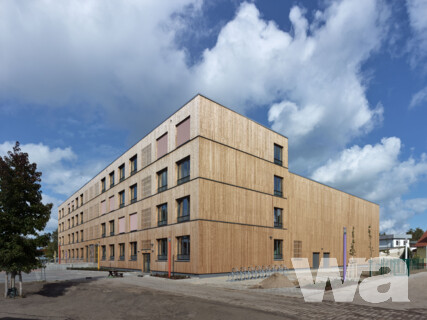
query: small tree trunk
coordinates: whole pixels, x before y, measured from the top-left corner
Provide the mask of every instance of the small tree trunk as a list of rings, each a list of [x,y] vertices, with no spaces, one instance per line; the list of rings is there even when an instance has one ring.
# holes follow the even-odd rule
[[[8,272],[5,272],[5,285],[4,283],[5,289],[5,297],[6,299],[7,295],[9,285]]]
[[[15,280],[16,274],[17,273],[13,272],[11,274],[11,282],[10,280],[11,284],[11,289],[15,288]]]
[[[22,297],[22,274],[23,273],[19,272],[19,296]]]

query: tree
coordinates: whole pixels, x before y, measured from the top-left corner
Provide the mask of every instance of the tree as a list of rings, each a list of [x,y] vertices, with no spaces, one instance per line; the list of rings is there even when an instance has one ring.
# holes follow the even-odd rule
[[[51,259],[54,258],[55,252],[57,252],[58,248],[58,231],[57,229],[51,234],[49,234],[49,242],[46,248],[46,257],[51,258]]]
[[[416,229],[412,229],[412,228],[408,230],[407,234],[411,234],[412,235],[412,239],[410,240],[417,241],[421,238],[424,233],[424,231],[420,228],[417,227]]]
[[[352,232],[352,240],[349,253],[354,259],[354,257],[356,253],[355,246],[354,233],[354,229],[355,229],[353,225]]]
[[[368,228],[369,245],[370,254],[370,258],[372,258],[373,253],[372,238],[371,225],[369,225]]]
[[[42,204],[41,179],[41,172],[37,172],[37,164],[29,162],[28,154],[21,152],[19,142],[16,142],[13,151],[9,151],[7,156],[0,157],[0,271],[6,271],[6,279],[11,274],[10,286],[16,293],[15,283],[15,279],[17,275],[19,276],[20,286],[19,294],[22,295],[22,272],[28,273],[41,265],[37,258],[42,254],[40,248],[46,246],[48,241],[48,235],[41,235],[39,234],[45,227],[50,217],[52,204]],[[7,291],[8,285],[5,285]]]

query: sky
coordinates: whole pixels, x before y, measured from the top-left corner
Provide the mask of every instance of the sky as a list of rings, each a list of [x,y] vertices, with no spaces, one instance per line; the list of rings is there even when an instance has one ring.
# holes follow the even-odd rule
[[[57,206],[91,178],[198,93],[239,112],[289,138],[289,170],[374,202],[380,204],[380,230],[389,233],[404,232],[411,228],[427,228],[427,0],[389,1],[358,0],[284,1],[193,0],[145,1],[82,0],[70,1],[30,1],[0,0],[0,155],[4,155],[17,141],[42,172],[43,201],[53,203],[54,208],[45,232],[51,232],[57,228]]]

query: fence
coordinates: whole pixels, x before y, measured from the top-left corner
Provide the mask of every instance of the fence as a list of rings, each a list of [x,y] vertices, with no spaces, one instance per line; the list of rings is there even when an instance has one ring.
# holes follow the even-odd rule
[[[400,260],[383,258],[384,259],[380,259],[378,264],[374,270],[380,270],[376,273],[381,275],[389,273],[393,275],[407,275],[409,276],[412,271],[417,270],[427,269],[426,264],[426,260],[421,258],[409,259],[402,259],[405,264],[403,265]]]
[[[228,281],[237,281],[264,278],[271,276],[274,273],[285,273],[288,269],[287,267],[282,265],[276,266],[266,266],[254,266],[237,268],[233,268],[231,272],[228,275]]]

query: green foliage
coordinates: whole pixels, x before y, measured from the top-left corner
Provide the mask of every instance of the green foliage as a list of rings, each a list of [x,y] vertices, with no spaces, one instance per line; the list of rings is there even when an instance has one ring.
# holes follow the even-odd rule
[[[45,205],[42,203],[41,180],[41,172],[37,172],[37,164],[29,162],[27,153],[22,153],[18,142],[16,142],[13,152],[9,151],[7,156],[0,157],[0,271],[11,272],[13,277],[21,272],[29,272],[40,265],[37,259],[43,252],[38,248],[46,246],[50,235],[38,235],[44,229],[49,219],[52,204]]]
[[[417,241],[421,238],[424,233],[424,231],[420,228],[412,229],[412,228],[408,230],[407,234],[411,234],[412,235],[412,239],[410,240]]]
[[[49,234],[49,242],[46,248],[45,255],[49,258],[54,258],[54,254],[58,251],[58,231],[57,229],[51,234]]]
[[[355,246],[354,233],[354,229],[355,229],[353,225],[352,232],[352,240],[349,253],[350,255],[350,256],[354,257],[356,253]]]

